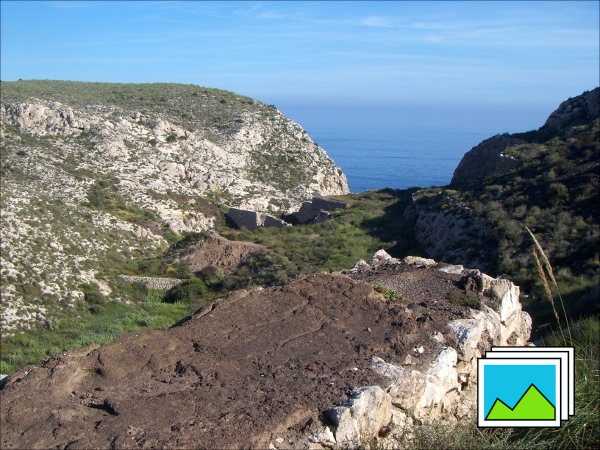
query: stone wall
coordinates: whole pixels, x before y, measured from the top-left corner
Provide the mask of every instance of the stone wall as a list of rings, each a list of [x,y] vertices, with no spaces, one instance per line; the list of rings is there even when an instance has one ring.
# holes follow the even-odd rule
[[[252,231],[263,225],[264,221],[264,217],[260,213],[253,211],[231,207],[228,212],[227,217],[239,228],[245,228]]]
[[[315,223],[321,223],[328,220],[333,216],[328,212],[347,207],[346,203],[342,201],[319,197],[314,197],[311,202],[303,202],[299,210],[291,214],[293,220],[300,224]],[[275,227],[280,228],[291,225],[286,221],[267,214],[260,213],[255,211],[231,207],[227,214],[227,218],[231,220],[237,228],[245,228],[252,231],[260,227]]]
[[[128,282],[142,284],[149,288],[163,291],[167,291],[185,281],[186,280],[175,278],[147,277],[131,276],[125,275],[120,276]]]
[[[281,219],[279,219],[267,214],[266,216],[265,214],[263,226],[268,228],[269,227],[283,228],[292,225],[288,223]]]
[[[314,208],[320,211],[334,211],[338,209],[344,209],[346,206],[346,202],[338,200],[331,199],[320,197],[313,197],[312,203]]]
[[[320,223],[330,218],[330,215],[325,213],[341,209],[346,208],[346,202],[314,196],[311,202],[303,202],[299,211],[291,214],[300,224],[311,223]]]

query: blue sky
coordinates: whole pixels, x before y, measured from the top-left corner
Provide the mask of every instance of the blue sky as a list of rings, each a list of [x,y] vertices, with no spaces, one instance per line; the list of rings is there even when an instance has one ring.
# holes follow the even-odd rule
[[[228,90],[274,104],[305,126],[323,126],[333,117],[338,121],[404,121],[408,125],[432,123],[498,131],[522,131],[539,127],[560,102],[599,85],[599,2],[416,2],[32,2],[1,1],[1,79],[65,79],[83,81],[188,83]]]

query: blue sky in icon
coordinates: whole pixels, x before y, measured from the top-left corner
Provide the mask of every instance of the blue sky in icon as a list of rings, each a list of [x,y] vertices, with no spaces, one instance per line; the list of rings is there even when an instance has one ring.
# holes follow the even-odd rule
[[[556,407],[556,370],[554,365],[508,365],[483,365],[485,383],[484,390],[484,415],[486,417],[497,398],[501,399],[508,407],[513,408],[529,387],[533,383],[544,396]]]
[[[165,82],[188,83],[229,90],[275,105],[296,120],[320,123],[334,116],[349,121],[403,120],[409,125],[429,121],[480,129],[496,122],[507,131],[523,131],[539,127],[560,102],[599,85],[599,1],[470,2],[317,2],[67,1],[39,2],[1,1],[1,63],[3,80],[38,79],[120,82]]]

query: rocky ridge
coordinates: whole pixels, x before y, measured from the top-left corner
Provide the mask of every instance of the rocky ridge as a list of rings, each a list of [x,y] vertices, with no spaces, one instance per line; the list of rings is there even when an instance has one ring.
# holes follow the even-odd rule
[[[564,223],[546,230],[547,238],[540,234],[542,241],[549,240],[558,227],[576,228],[577,219],[597,224],[597,201],[591,199],[597,197],[598,175],[597,143],[600,89],[596,88],[564,102],[551,114],[543,126],[531,132],[499,135],[486,140],[466,153],[455,170],[450,186],[417,191],[413,195],[413,205],[406,210],[405,217],[414,222],[416,239],[428,255],[436,259],[480,268],[485,271],[500,273],[499,259],[508,260],[518,254],[521,261],[529,260],[523,255],[524,223],[531,227],[538,222],[538,217],[547,213],[555,217],[565,217]],[[590,247],[577,241],[590,232],[579,230],[567,238],[574,241],[570,252],[581,246]],[[537,228],[541,234],[549,221],[542,221]],[[506,244],[508,234],[511,248]],[[570,219],[568,211],[575,217]],[[504,240],[504,247],[498,244]]]
[[[504,134],[495,136],[484,141],[466,153],[455,170],[450,185],[455,186],[476,183],[484,177],[492,175],[499,175],[510,172],[522,165],[522,161],[510,155],[504,154],[507,148],[527,143],[542,142],[556,136],[561,136],[569,138],[577,127],[584,126],[599,117],[600,113],[599,99],[600,95],[600,88],[596,88],[562,102],[558,108],[549,116],[544,125],[537,130],[528,133]]]
[[[368,262],[362,261],[346,274],[317,274],[301,277],[282,287],[239,291],[200,310],[186,322],[169,330],[131,333],[104,347],[90,347],[52,357],[39,367],[29,367],[13,375],[2,390],[3,407],[0,413],[0,438],[3,448],[52,447],[138,448],[175,446],[221,448],[346,448],[369,444],[392,449],[414,422],[427,423],[440,419],[452,421],[473,415],[476,392],[476,359],[493,345],[525,345],[532,323],[518,302],[519,288],[507,280],[495,279],[474,271],[421,258],[394,259],[381,250]],[[390,302],[373,290],[372,281],[397,288],[403,299]],[[450,299],[466,295],[477,300],[476,310]],[[33,403],[37,414],[29,413]]]
[[[83,283],[95,283],[106,296],[115,292],[114,282],[105,272],[112,262],[150,256],[168,244],[169,234],[210,230],[221,216],[220,207],[235,206],[261,211],[291,211],[312,196],[348,193],[347,179],[322,149],[314,143],[302,128],[274,108],[235,94],[192,86],[162,85],[119,85],[41,81],[2,83],[1,128],[2,136],[1,251],[2,281],[2,303],[1,322],[4,332],[43,321],[52,310],[68,308],[84,296],[79,286]]]

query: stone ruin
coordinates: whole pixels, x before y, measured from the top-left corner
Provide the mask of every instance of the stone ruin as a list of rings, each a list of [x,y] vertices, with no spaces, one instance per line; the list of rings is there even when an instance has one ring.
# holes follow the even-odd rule
[[[346,202],[330,199],[318,197],[313,197],[312,201],[308,202],[303,202],[300,209],[290,215],[291,221],[300,224],[311,224],[324,222],[332,217],[331,212],[346,207]],[[260,227],[274,227],[281,228],[292,225],[292,224],[284,220],[265,214],[254,211],[231,207],[227,214],[227,218],[238,228],[245,228],[252,231]]]
[[[245,228],[251,231],[256,229],[264,224],[264,217],[259,213],[255,211],[247,210],[231,207],[227,214],[227,218],[231,220],[238,228]]]
[[[377,356],[371,357],[371,369],[385,381],[377,385],[358,387],[345,402],[325,412],[325,416],[329,423],[306,438],[316,446],[310,448],[355,448],[377,439],[378,448],[395,448],[395,439],[416,423],[431,424],[439,421],[454,422],[468,418],[476,408],[477,394],[477,359],[493,346],[521,346],[528,345],[532,324],[531,318],[527,312],[523,311],[519,299],[519,287],[505,279],[491,277],[476,270],[466,269],[462,266],[439,263],[431,259],[410,256],[402,260],[393,258],[383,250],[379,250],[368,262],[360,260],[347,274],[371,273],[376,280],[386,268],[408,266],[462,276],[463,283],[476,291],[481,302],[479,310],[469,309],[470,317],[450,321],[446,328],[434,332],[430,337],[431,341],[438,342],[442,347],[429,365],[416,370],[413,357],[407,355],[404,365],[390,363]],[[412,349],[417,356],[425,350],[421,346]],[[387,437],[380,438],[382,430],[386,430]]]
[[[321,223],[331,218],[330,212],[340,209],[346,208],[346,202],[330,199],[318,197],[314,197],[311,202],[303,202],[299,211],[292,213],[292,217],[300,224],[315,223]]]
[[[227,214],[227,218],[238,228],[245,228],[251,231],[255,230],[260,227],[272,227],[281,228],[292,225],[282,220],[267,214],[265,214],[254,211],[231,207]]]

